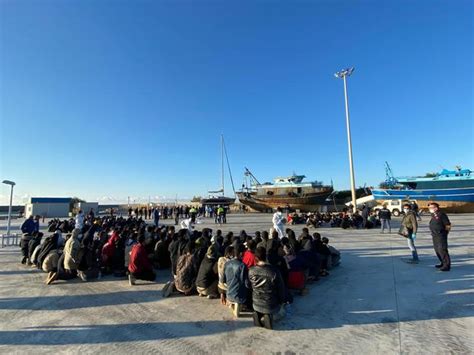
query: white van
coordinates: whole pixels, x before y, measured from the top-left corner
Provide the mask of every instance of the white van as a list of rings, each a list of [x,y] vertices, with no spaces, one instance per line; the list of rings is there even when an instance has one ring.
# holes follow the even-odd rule
[[[393,200],[386,200],[379,204],[374,207],[374,211],[378,214],[379,210],[381,210],[385,204],[387,207],[387,209],[389,209],[393,216],[398,217],[402,213],[403,209],[403,204],[416,202],[416,200],[408,200],[397,199]]]

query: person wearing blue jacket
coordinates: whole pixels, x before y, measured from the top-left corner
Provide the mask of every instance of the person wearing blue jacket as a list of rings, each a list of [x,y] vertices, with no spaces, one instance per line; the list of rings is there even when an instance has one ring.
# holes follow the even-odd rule
[[[35,234],[39,232],[39,222],[40,216],[33,217],[32,215],[27,219],[25,220],[21,227],[22,235],[20,243],[20,247],[22,252],[22,259],[20,263],[25,264],[28,258],[29,252],[29,243],[33,236]]]
[[[242,262],[243,247],[236,247],[234,250],[234,258],[226,262],[224,268],[223,278],[222,282],[227,285],[227,290],[226,297],[228,302],[230,302],[235,317],[239,317],[243,305],[246,304],[249,297],[249,292],[250,286],[248,278],[248,271],[247,266]]]
[[[27,219],[24,222],[21,227],[21,229],[22,233],[27,234],[32,234],[39,231],[39,222],[40,216],[34,216],[36,217],[31,216]]]

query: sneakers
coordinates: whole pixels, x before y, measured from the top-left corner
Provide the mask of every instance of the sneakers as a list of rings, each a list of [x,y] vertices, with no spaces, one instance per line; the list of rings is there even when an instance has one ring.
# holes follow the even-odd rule
[[[21,261],[21,264],[26,264],[26,262],[28,258],[27,257],[23,257]]]
[[[435,268],[439,269],[443,267],[443,264],[439,264],[435,265]]]
[[[212,294],[208,295],[207,294],[207,299],[217,299],[218,297],[216,295]]]
[[[49,285],[57,279],[57,273],[55,272],[49,272],[49,273],[45,281],[46,285]]]
[[[131,273],[128,275],[129,285],[132,286],[136,284],[136,279]]]
[[[450,271],[450,267],[443,267],[439,268],[439,271],[445,272]]]
[[[234,317],[239,318],[240,316],[241,311],[242,309],[242,305],[237,303],[236,303],[232,305],[232,309]]]
[[[272,315],[268,314],[264,314],[263,319],[263,324],[264,328],[269,329],[269,330],[273,329],[273,319]]]
[[[262,322],[259,314],[257,313],[259,312],[254,311],[253,314],[253,322],[256,327],[263,327],[263,323]]]

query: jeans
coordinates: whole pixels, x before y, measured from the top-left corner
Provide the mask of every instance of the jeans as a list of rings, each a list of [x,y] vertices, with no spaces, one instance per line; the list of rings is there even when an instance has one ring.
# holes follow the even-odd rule
[[[391,227],[390,220],[388,219],[383,219],[379,220],[381,221],[381,231],[383,234],[386,228],[390,231],[388,232],[391,233]]]
[[[413,258],[414,260],[418,260],[418,256],[417,251],[415,246],[414,241],[411,236],[408,239],[407,237],[407,242],[408,246],[412,253]]]

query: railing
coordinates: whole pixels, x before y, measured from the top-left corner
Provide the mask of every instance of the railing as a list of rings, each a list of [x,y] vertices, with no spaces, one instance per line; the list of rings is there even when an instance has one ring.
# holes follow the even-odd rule
[[[3,248],[6,246],[19,246],[19,245],[21,238],[21,234],[15,233],[9,235],[5,234],[0,234],[1,242],[1,247]]]

